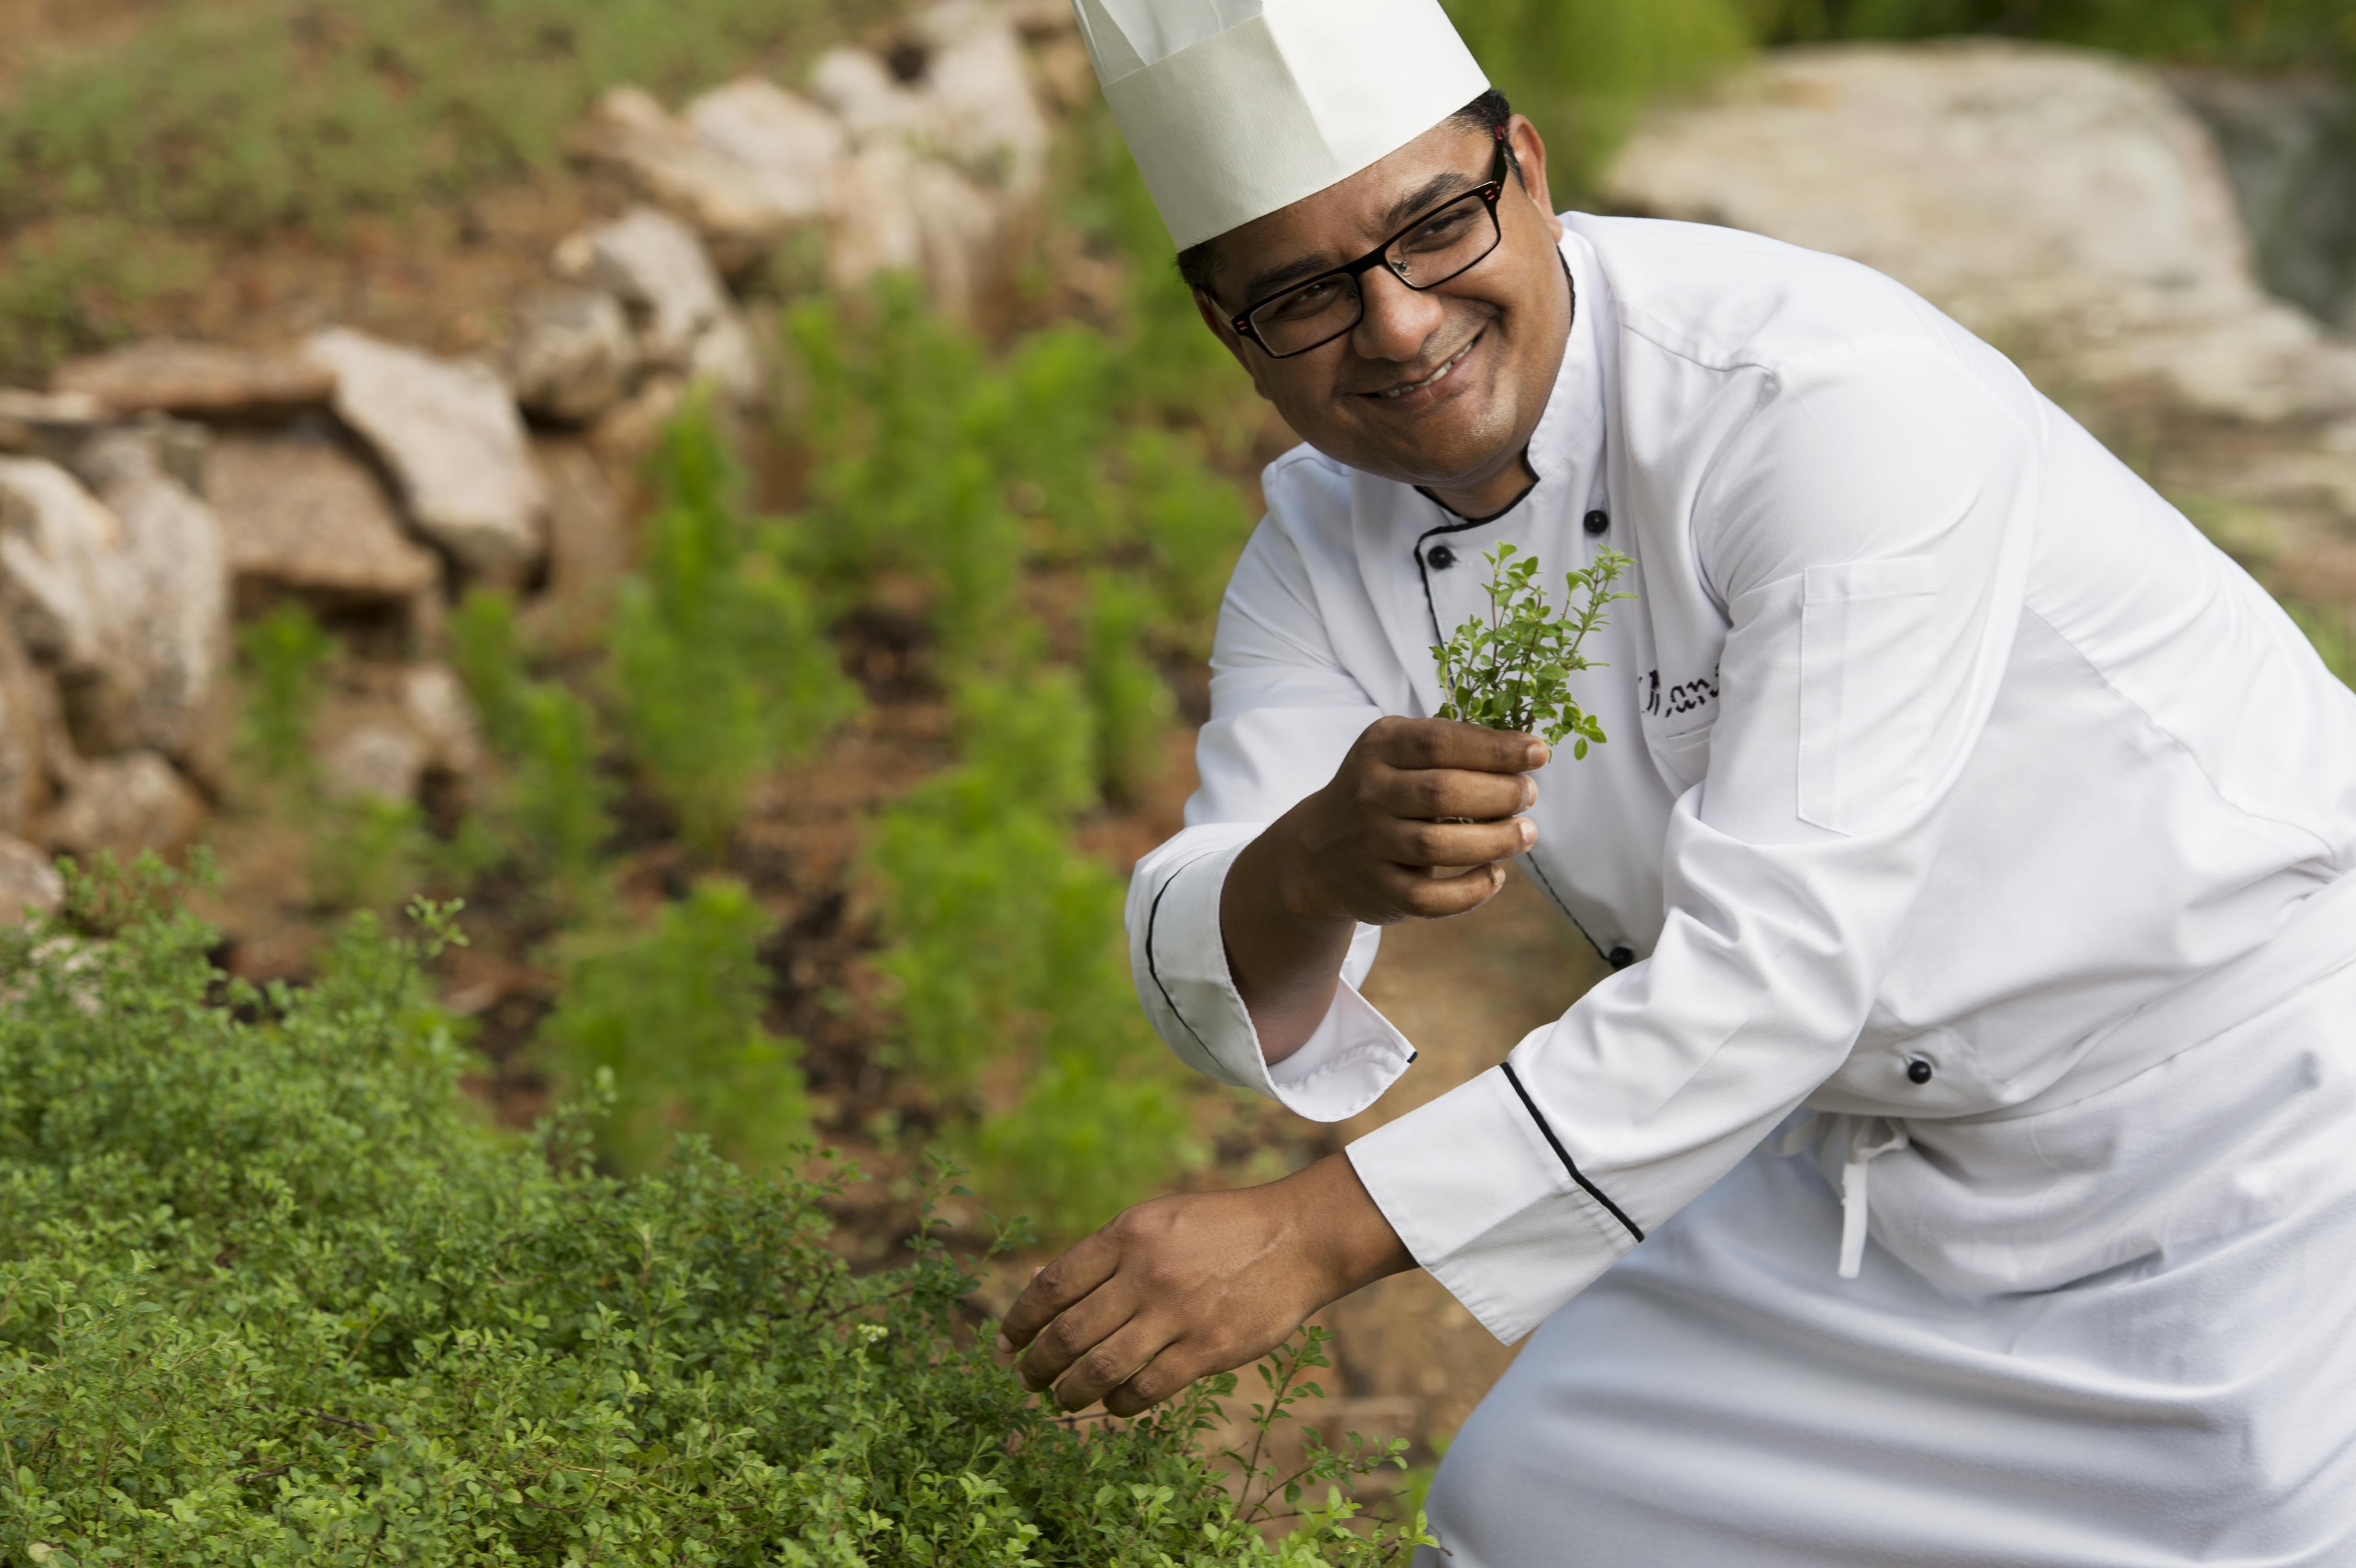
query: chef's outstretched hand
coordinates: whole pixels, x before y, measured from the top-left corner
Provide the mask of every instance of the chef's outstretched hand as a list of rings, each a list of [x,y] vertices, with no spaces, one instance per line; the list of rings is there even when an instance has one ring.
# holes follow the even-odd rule
[[[1318,1308],[1374,1280],[1415,1266],[1344,1156],[1337,1154],[1273,1184],[1231,1191],[1163,1197],[1131,1208],[1041,1270],[1002,1320],[998,1348],[1023,1352],[1015,1371],[1034,1392],[1050,1389],[1061,1408],[1076,1411],[1099,1401],[1114,1414],[1132,1415],[1178,1393],[1195,1380],[1251,1362],[1276,1348]]]
[[[1524,813],[1537,800],[1537,786],[1529,775],[1545,765],[1551,753],[1543,739],[1451,720],[1385,717],[1363,731],[1327,786],[1303,800],[1263,835],[1284,904],[1298,915],[1377,924],[1461,914],[1487,901],[1504,883],[1501,863],[1534,844],[1537,830]]]

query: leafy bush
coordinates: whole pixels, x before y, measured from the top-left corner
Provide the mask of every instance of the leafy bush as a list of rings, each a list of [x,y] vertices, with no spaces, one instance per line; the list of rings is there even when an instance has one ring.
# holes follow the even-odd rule
[[[492,1131],[457,1092],[466,1056],[422,995],[415,961],[448,934],[447,911],[430,911],[424,944],[391,942],[356,921],[314,988],[257,992],[209,968],[209,931],[138,886],[78,889],[84,929],[111,904],[128,920],[105,941],[41,931],[0,934],[0,969],[12,997],[0,1037],[0,1559],[62,1567],[107,1562],[285,1565],[352,1563],[1035,1564],[1036,1568],[1394,1562],[1403,1542],[1351,1537],[1337,1509],[1273,1546],[1249,1519],[1272,1514],[1273,1475],[1241,1510],[1192,1447],[1211,1389],[1153,1421],[1088,1433],[1054,1418],[980,1351],[958,1310],[972,1282],[924,1231],[906,1267],[858,1275],[829,1243],[831,1178],[751,1177],[691,1140],[659,1176],[615,1180],[588,1165],[577,1119],[523,1144]],[[1306,1480],[1333,1482],[1367,1465],[1318,1453]]]
[[[760,771],[807,751],[855,710],[860,700],[823,629],[811,595],[781,563],[782,546],[744,517],[739,501],[743,479],[706,403],[697,403],[669,426],[654,467],[661,503],[648,530],[646,563],[619,596],[610,640],[616,712],[631,753],[652,784],[677,811],[689,843],[708,854],[723,844],[741,813],[746,790]]]
[[[561,1070],[577,1085],[610,1079],[616,1108],[604,1130],[605,1145],[626,1169],[646,1169],[661,1161],[678,1130],[691,1127],[748,1169],[781,1165],[809,1130],[795,1043],[772,1035],[763,1026],[766,978],[757,952],[773,922],[741,883],[712,877],[697,883],[685,899],[663,906],[651,923],[637,930],[583,934],[570,940],[562,1001],[539,1036]]]

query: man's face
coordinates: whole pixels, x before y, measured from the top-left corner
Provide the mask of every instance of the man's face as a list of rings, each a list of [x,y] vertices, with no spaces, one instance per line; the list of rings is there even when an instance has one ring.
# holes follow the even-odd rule
[[[1345,181],[1219,237],[1215,296],[1197,295],[1198,307],[1296,433],[1323,452],[1354,467],[1398,481],[1425,485],[1449,500],[1506,505],[1523,486],[1522,456],[1558,375],[1570,322],[1569,293],[1556,246],[1563,232],[1548,201],[1544,146],[1527,119],[1515,115],[1507,133],[1522,177],[1508,176],[1497,206],[1500,239],[1496,249],[1463,273],[1426,291],[1411,290],[1379,264],[1359,274],[1365,313],[1355,328],[1321,347],[1279,360],[1231,330],[1230,318],[1264,297],[1321,271],[1354,261],[1432,209],[1489,178],[1496,143],[1477,128],[1447,122]]]

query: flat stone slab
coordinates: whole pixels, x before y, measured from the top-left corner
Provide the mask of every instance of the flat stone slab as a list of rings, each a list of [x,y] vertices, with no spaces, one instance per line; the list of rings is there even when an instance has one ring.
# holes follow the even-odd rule
[[[282,436],[225,435],[215,442],[208,460],[208,489],[226,542],[230,574],[235,580],[337,598],[400,601],[425,592],[440,581],[441,564],[433,553],[409,537],[379,478],[365,462],[330,441]]]
[[[159,412],[217,417],[282,413],[327,404],[336,390],[334,372],[297,352],[271,352],[157,338],[69,363],[56,371],[51,381],[56,393],[85,395],[112,413]]]

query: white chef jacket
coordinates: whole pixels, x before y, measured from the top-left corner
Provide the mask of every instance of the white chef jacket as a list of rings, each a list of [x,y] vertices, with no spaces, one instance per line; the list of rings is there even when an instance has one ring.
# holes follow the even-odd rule
[[[2266,594],[1997,354],[1901,285],[1856,263],[1714,227],[1569,214],[1562,249],[1576,307],[1561,372],[1529,447],[1537,485],[1498,517],[1462,520],[1418,491],[1297,447],[1266,470],[1268,508],[1226,595],[1187,827],[1137,866],[1128,910],[1140,999],[1163,1038],[1194,1068],[1324,1121],[1363,1110],[1410,1063],[1412,1046],[1357,993],[1378,933],[1360,930],[1333,1007],[1305,1047],[1270,1069],[1228,972],[1217,915],[1226,870],[1259,829],[1329,779],[1357,734],[1382,714],[1430,715],[1440,701],[1430,645],[1483,606],[1483,551],[1513,542],[1554,581],[1608,545],[1633,557],[1633,591],[1588,649],[1609,667],[1575,679],[1611,742],[1538,773],[1537,842],[1522,866],[1618,969],[1495,1069],[1350,1145],[1355,1168],[1412,1254],[1502,1339],[1518,1339],[1713,1184],[1795,1112],[1815,1111],[1847,1165],[1904,1140],[1890,1128],[2035,1112],[2121,1085],[2183,1045],[2163,1026],[2174,999],[2267,945],[2308,898],[2356,866],[2356,703]],[[1873,1208],[1873,1237],[1944,1286],[2036,1290],[2099,1265],[2102,1245],[2020,1249]]]

